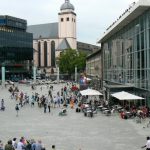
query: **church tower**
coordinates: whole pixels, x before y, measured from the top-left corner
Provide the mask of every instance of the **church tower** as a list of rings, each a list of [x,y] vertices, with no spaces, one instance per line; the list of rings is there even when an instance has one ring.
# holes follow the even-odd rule
[[[69,0],[65,0],[65,3],[61,5],[60,9],[60,13],[58,13],[59,19],[59,38],[61,41],[66,40],[68,43],[70,47],[70,48],[75,49],[77,48],[76,33],[76,13],[74,12],[75,8],[74,7],[70,2]]]

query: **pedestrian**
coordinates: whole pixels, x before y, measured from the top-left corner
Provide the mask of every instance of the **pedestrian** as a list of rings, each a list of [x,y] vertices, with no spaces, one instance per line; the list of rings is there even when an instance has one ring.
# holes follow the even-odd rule
[[[21,138],[17,145],[17,150],[25,150],[25,145],[23,143],[23,139]]]
[[[55,95],[53,100],[54,102],[54,109],[57,103],[57,99]]]
[[[3,110],[4,112],[5,108],[4,103],[4,99],[2,99],[1,102],[1,110]]]
[[[18,138],[13,138],[12,143],[12,144],[15,150],[17,148],[17,144],[16,139]]]
[[[39,139],[35,146],[35,150],[42,150],[43,146],[42,148],[42,141],[40,140]]]
[[[4,150],[2,141],[0,139],[0,150]]]
[[[56,150],[55,147],[55,145],[52,145],[52,150]]]
[[[34,101],[35,103],[34,96],[31,100],[31,107],[34,107]]]
[[[24,150],[31,150],[31,144],[30,140],[26,140],[26,149]]]
[[[12,144],[12,140],[9,140],[7,144],[5,146],[5,150],[15,150]]]
[[[15,109],[17,113],[16,116],[17,117],[18,117],[19,107],[19,105],[17,103]]]
[[[42,92],[42,85],[40,88]]]
[[[145,148],[146,146],[146,150],[150,150],[150,137],[149,136],[145,139],[147,139],[147,141],[145,145],[140,148]]]
[[[44,103],[44,113],[46,113],[47,105],[48,104]]]
[[[31,150],[35,150],[36,144],[35,140],[33,139],[31,139]]]
[[[52,94],[51,90],[50,89],[48,92],[48,96],[50,96],[51,98]]]
[[[50,106],[51,108],[50,103],[49,101],[48,106],[48,110],[50,114]]]

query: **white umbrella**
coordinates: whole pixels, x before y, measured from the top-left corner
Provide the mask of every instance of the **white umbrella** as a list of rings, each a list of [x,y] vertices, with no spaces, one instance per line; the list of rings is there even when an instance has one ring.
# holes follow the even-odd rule
[[[121,91],[123,92],[119,92],[112,94],[111,95],[116,98],[120,100],[140,100],[144,99],[144,98],[137,96],[133,94],[127,93],[129,92]]]
[[[94,96],[99,95],[103,95],[103,94],[96,90],[91,89],[88,89],[80,91],[81,95],[86,95],[91,96],[89,95],[93,96],[96,95]]]
[[[93,79],[87,78],[86,79],[87,81],[91,81]]]

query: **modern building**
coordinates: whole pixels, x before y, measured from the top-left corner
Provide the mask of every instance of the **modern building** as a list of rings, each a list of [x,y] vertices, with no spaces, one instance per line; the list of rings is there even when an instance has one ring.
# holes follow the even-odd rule
[[[5,15],[4,16],[0,16],[0,67],[5,66],[6,74],[6,78],[8,79],[18,78],[22,78],[31,76],[32,65],[33,55],[33,37],[31,33],[27,33],[26,31],[27,27],[27,21],[22,19],[17,18]]]
[[[136,3],[134,3],[109,27],[103,36],[98,42],[102,44],[103,58],[103,74],[105,99],[110,99],[110,94],[121,91],[128,91],[137,95],[141,96],[145,98],[147,104],[150,106],[150,48],[150,0],[140,0]]]
[[[87,56],[86,61],[86,74],[88,78],[90,78],[93,85],[91,85],[95,87],[95,89],[100,90],[102,90],[102,51],[100,48],[99,50]]]

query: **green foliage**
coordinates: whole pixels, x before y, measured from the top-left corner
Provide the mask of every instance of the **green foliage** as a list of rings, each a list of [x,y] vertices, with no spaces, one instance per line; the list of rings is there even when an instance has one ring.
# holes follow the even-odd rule
[[[75,66],[77,66],[78,70],[79,71],[84,70],[86,63],[86,54],[83,52],[79,52],[73,49],[68,49],[66,50],[62,53],[61,54],[59,60],[59,67],[61,72],[64,73],[68,73],[70,75],[74,73],[75,71]]]

